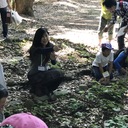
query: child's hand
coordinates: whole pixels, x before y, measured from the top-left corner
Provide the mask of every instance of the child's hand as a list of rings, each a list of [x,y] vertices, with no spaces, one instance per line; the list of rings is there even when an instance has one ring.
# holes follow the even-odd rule
[[[56,58],[56,56],[54,52],[53,51],[50,55],[51,60],[55,60]]]
[[[104,80],[104,79],[103,76],[99,81],[101,84]]]
[[[53,48],[54,51],[57,52],[61,49],[59,47],[55,45]]]
[[[109,28],[107,27],[106,26],[103,30],[103,32],[107,32]]]
[[[104,28],[103,31],[104,32],[108,32],[108,30],[114,25],[110,24]]]
[[[110,80],[109,77],[107,77],[103,78],[105,77],[102,78],[98,81],[102,84],[106,84],[104,85],[109,84]]]
[[[126,74],[126,70],[123,68],[121,68],[121,72],[123,75]]]
[[[108,76],[105,81],[107,85],[108,83],[109,85],[110,79]]]

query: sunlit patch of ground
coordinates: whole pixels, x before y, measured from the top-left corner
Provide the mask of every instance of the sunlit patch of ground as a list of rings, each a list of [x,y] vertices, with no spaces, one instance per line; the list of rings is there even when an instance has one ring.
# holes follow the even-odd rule
[[[97,32],[93,30],[81,30],[75,29],[71,29],[69,30],[65,30],[65,32],[56,34],[57,35],[52,36],[53,38],[60,39],[66,39],[74,43],[78,43],[93,47],[99,47],[98,44],[99,43],[98,40]],[[118,49],[117,40],[116,33],[114,33],[112,42],[111,43],[114,49]],[[107,35],[107,33],[104,33],[103,36],[102,42],[108,42]],[[128,46],[128,42],[127,35],[126,36],[125,45]]]

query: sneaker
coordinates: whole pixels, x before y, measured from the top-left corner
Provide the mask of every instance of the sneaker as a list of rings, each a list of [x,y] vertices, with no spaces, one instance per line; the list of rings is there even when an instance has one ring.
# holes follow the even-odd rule
[[[6,38],[4,39],[8,39],[8,35],[2,37]]]
[[[6,38],[8,38],[6,37],[8,36],[3,34],[3,37]]]
[[[115,77],[119,76],[119,72],[118,71],[114,71],[113,76]]]
[[[1,43],[2,42],[6,40],[6,39],[7,38],[3,37],[1,38],[0,39]]]

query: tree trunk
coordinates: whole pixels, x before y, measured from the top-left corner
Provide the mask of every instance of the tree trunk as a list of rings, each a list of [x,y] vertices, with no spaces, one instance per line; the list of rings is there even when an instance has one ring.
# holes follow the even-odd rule
[[[15,0],[16,5],[16,9],[19,14],[23,14],[31,16],[34,16],[33,10],[33,6],[34,0]]]

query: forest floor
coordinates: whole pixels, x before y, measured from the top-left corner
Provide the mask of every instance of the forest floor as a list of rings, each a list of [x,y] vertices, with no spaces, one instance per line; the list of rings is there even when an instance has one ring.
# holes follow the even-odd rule
[[[118,124],[124,123],[122,126],[126,125],[120,116],[121,115],[125,120],[125,117],[128,113],[128,97],[123,96],[125,91],[126,93],[128,80],[126,76],[120,79],[115,78],[110,85],[106,86],[101,85],[93,79],[90,73],[91,64],[93,60],[98,49],[98,44],[97,31],[99,22],[100,14],[100,4],[98,0],[46,0],[36,0],[33,7],[34,13],[34,17],[31,17],[22,15],[22,16],[31,20],[25,20],[17,27],[14,23],[9,25],[9,38],[2,41],[2,37],[0,37],[0,54],[1,62],[3,65],[6,79],[9,91],[9,95],[7,105],[5,109],[5,113],[6,117],[12,114],[24,111],[24,112],[28,111],[36,115],[45,121],[50,128],[104,128],[104,120],[110,119],[116,117]],[[47,102],[35,103],[30,94],[29,93],[29,87],[27,83],[27,73],[29,69],[30,62],[28,58],[28,54],[26,52],[31,45],[35,31],[41,26],[43,26],[49,29],[51,39],[56,45],[61,46],[61,50],[57,53],[58,57],[58,64],[57,66],[64,70],[69,79],[65,80],[60,86],[58,91],[55,92],[57,96],[57,100],[53,102]],[[114,33],[114,37],[112,43],[113,48],[117,50],[116,33]],[[107,35],[105,33],[103,41],[106,41]],[[112,123],[108,123],[108,125],[112,125]],[[126,46],[128,45],[126,41]]]

